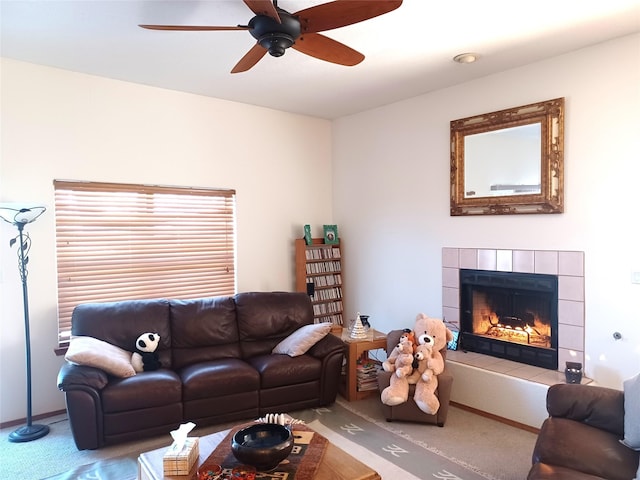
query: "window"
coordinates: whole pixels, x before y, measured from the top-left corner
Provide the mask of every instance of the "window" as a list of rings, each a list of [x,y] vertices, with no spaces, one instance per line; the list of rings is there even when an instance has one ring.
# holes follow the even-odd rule
[[[66,181],[54,180],[58,290],[58,320],[59,346],[67,345],[70,336],[72,311],[79,303],[155,298],[183,299],[234,294],[236,290],[235,263],[235,190],[230,190]]]

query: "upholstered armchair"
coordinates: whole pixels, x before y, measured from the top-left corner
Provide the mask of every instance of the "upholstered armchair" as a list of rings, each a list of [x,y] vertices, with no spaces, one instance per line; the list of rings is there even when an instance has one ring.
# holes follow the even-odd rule
[[[420,410],[414,401],[413,397],[415,390],[415,385],[410,385],[409,396],[408,401],[396,406],[390,406],[382,404],[383,412],[387,421],[396,421],[394,420],[417,422],[437,425],[441,427],[445,424],[448,412],[453,378],[446,366],[445,360],[445,370],[438,377],[438,387],[435,393],[438,397],[440,403],[440,407],[435,415],[429,415]],[[393,330],[387,334],[387,355],[390,355],[392,351],[398,343],[403,330]],[[380,393],[390,384],[390,380],[392,373],[383,371],[378,372],[378,384]],[[446,347],[440,351],[446,361]]]
[[[625,395],[622,391],[604,387],[578,384],[557,384],[550,387],[547,394],[547,408],[549,416],[542,424],[532,456],[532,467],[528,475],[527,480],[593,480],[597,479],[622,480],[640,479],[638,467],[640,452],[631,449],[622,444],[620,440],[625,438],[625,415],[632,414],[625,405]]]

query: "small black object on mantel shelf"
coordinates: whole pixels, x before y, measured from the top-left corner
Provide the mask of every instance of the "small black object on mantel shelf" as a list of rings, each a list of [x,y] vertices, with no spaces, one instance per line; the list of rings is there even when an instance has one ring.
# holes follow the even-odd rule
[[[566,379],[566,383],[571,384],[577,384],[581,383],[582,377],[582,364],[578,362],[566,362],[565,375]]]

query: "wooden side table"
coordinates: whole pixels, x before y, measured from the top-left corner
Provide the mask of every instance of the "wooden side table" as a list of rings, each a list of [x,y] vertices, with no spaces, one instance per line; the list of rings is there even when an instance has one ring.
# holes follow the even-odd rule
[[[368,339],[354,339],[350,338],[347,328],[340,331],[332,331],[333,334],[341,338],[347,347],[346,356],[346,368],[344,378],[340,385],[340,394],[349,401],[359,400],[378,393],[377,389],[373,390],[358,391],[357,386],[357,360],[370,350],[381,349],[386,349],[387,345],[387,338],[385,333],[370,329]]]

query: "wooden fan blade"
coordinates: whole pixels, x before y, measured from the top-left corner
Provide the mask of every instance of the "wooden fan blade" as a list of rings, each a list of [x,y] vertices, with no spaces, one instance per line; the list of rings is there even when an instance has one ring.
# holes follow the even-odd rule
[[[341,43],[323,35],[316,33],[307,33],[298,38],[292,46],[296,50],[316,58],[341,65],[350,66],[356,65],[364,60],[364,55],[357,51]]]
[[[246,5],[257,15],[261,15],[270,17],[279,23],[281,23],[280,17],[274,5],[271,0],[243,0]]]
[[[240,60],[234,67],[231,71],[231,73],[238,73],[246,71],[252,68],[268,51],[258,43],[256,43]]]
[[[150,25],[142,24],[138,26],[140,27],[152,30],[184,31],[214,31],[237,30],[247,30],[250,28],[247,26],[194,26],[172,25]]]
[[[396,9],[401,6],[403,0],[336,0],[299,11],[293,14],[299,18],[301,25],[302,33],[314,33],[329,30],[364,21],[389,12]]]

